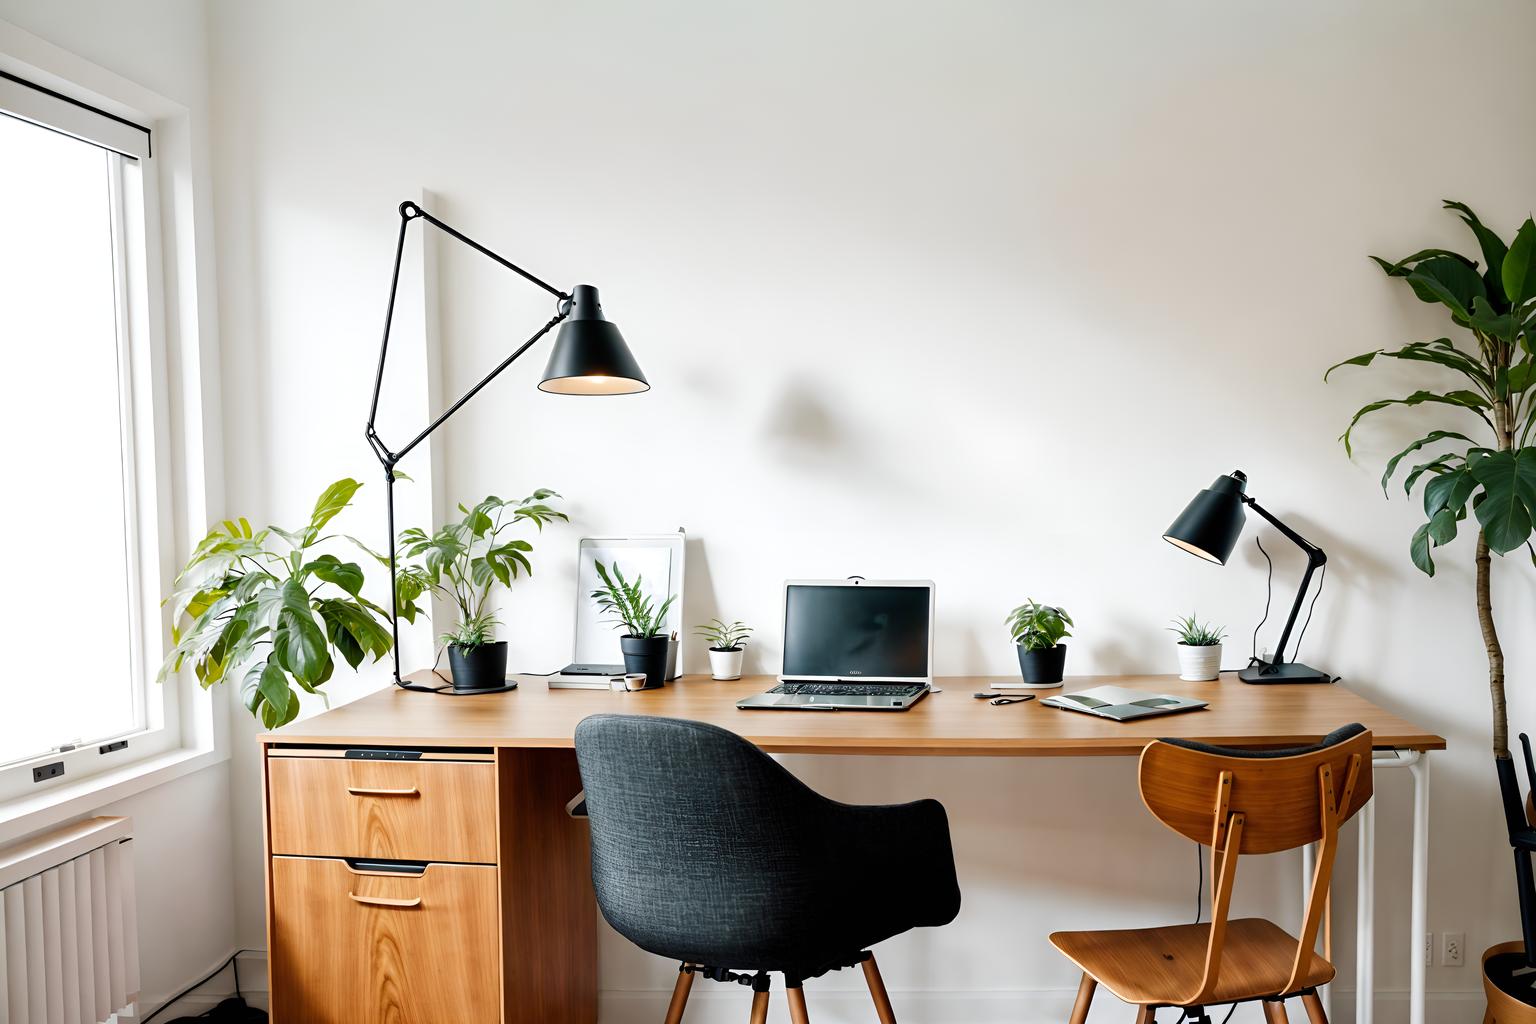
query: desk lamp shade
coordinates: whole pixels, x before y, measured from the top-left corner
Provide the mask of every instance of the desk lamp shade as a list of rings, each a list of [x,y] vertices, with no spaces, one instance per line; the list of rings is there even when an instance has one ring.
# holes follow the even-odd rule
[[[596,288],[589,285],[578,285],[573,290],[571,314],[561,326],[539,387],[544,392],[580,395],[619,395],[648,391],[649,384],[616,326],[604,317]]]
[[[1164,539],[1182,549],[1209,561],[1225,565],[1243,529],[1246,517],[1243,499],[1247,477],[1239,470],[1230,474],[1218,477],[1208,488],[1201,491],[1193,498],[1164,534]]]

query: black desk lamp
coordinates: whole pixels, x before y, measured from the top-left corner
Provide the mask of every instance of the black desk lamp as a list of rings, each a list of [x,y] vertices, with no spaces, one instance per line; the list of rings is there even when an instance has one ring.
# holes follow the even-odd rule
[[[1209,561],[1225,565],[1245,525],[1245,504],[1250,507],[1306,553],[1308,562],[1301,584],[1272,661],[1266,662],[1259,659],[1239,673],[1239,678],[1246,683],[1325,683],[1333,681],[1329,674],[1302,664],[1285,661],[1285,650],[1315,571],[1326,563],[1326,554],[1280,521],[1245,493],[1247,476],[1240,470],[1217,478],[1210,487],[1198,493],[1163,535],[1165,540],[1186,551]]]
[[[388,556],[391,578],[391,620],[394,684],[407,690],[460,694],[498,692],[515,688],[515,684],[489,689],[459,690],[406,683],[400,676],[399,648],[396,533],[394,507],[395,466],[404,457],[555,326],[562,324],[539,386],[540,390],[560,394],[583,395],[620,395],[646,391],[650,387],[615,325],[604,318],[595,286],[577,285],[569,295],[517,266],[407,200],[398,207],[401,219],[379,358],[366,432],[367,441],[384,469],[388,515]],[[375,424],[408,224],[419,219],[431,224],[557,298],[556,315],[400,449],[393,452],[378,435]]]

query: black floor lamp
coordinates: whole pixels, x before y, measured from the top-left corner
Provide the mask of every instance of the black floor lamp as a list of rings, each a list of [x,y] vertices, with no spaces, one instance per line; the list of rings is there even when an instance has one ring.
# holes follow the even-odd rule
[[[1333,678],[1327,673],[1300,663],[1286,662],[1285,649],[1315,572],[1326,564],[1326,554],[1279,520],[1246,494],[1247,476],[1240,470],[1217,478],[1210,487],[1198,493],[1164,534],[1164,539],[1183,550],[1209,561],[1224,565],[1236,544],[1245,523],[1245,506],[1250,507],[1306,553],[1307,565],[1291,611],[1272,659],[1268,662],[1256,658],[1250,666],[1240,671],[1239,678],[1247,683],[1329,683]]]
[[[407,683],[400,675],[399,648],[396,533],[394,501],[395,468],[401,460],[554,327],[562,325],[538,388],[546,392],[575,395],[619,395],[648,391],[649,385],[616,326],[604,318],[595,286],[577,284],[569,294],[554,287],[448,225],[409,200],[399,205],[400,223],[377,370],[365,437],[384,470],[388,516],[388,558],[390,570],[390,601],[394,684],[404,689],[437,693],[486,693],[512,689],[515,684],[492,689],[458,690]],[[419,218],[556,297],[556,315],[398,450],[391,450],[378,434],[375,427],[406,236],[410,223]]]

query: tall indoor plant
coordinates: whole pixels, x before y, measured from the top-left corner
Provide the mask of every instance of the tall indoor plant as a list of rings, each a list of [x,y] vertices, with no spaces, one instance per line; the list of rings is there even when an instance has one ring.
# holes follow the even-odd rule
[[[246,708],[270,729],[285,725],[298,715],[298,689],[313,694],[333,675],[335,652],[355,670],[367,654],[377,661],[392,648],[388,613],[360,595],[365,575],[357,562],[343,562],[332,553],[314,554],[315,548],[337,539],[323,530],[348,505],[361,484],[344,478],[328,486],[318,498],[307,525],[293,532],[274,526],[255,532],[246,518],[225,521],[206,534],[179,575],[171,598],[173,647],[158,673],[161,681],[190,662],[202,687],[237,679]]]
[[[1491,604],[1491,556],[1527,548],[1536,560],[1531,538],[1536,509],[1536,386],[1536,224],[1528,217],[1508,245],[1463,203],[1445,200],[1445,207],[1456,212],[1474,235],[1484,263],[1444,249],[1424,249],[1395,262],[1372,257],[1389,277],[1403,280],[1420,300],[1444,307],[1457,329],[1454,336],[1364,353],[1331,367],[1324,379],[1340,366],[1369,366],[1377,357],[1429,363],[1452,384],[1370,403],[1358,410],[1340,439],[1351,454],[1351,434],[1363,417],[1394,405],[1436,409],[1432,429],[1387,461],[1382,481],[1384,493],[1400,464],[1411,456],[1426,459],[1410,468],[1403,483],[1407,494],[1422,480],[1425,522],[1412,535],[1409,557],[1422,572],[1434,576],[1433,550],[1454,540],[1470,511],[1476,522],[1476,608],[1488,663],[1493,725],[1492,744],[1510,832],[1527,827],[1520,806],[1518,781],[1508,747],[1504,656]],[[1527,858],[1516,848],[1527,936],[1532,935],[1533,907]],[[1417,454],[1427,449],[1440,452],[1432,457]]]
[[[453,603],[457,617],[454,627],[439,638],[448,650],[455,689],[493,689],[506,683],[507,642],[495,640],[495,628],[500,624],[488,602],[497,584],[507,588],[521,574],[531,574],[531,542],[511,535],[518,527],[531,523],[541,531],[548,521],[568,521],[568,516],[546,503],[560,495],[542,487],[518,502],[490,495],[471,508],[458,504],[461,517],[429,534],[419,528],[410,528],[400,533],[399,544],[403,558],[419,560],[400,567],[397,576],[398,600],[401,616],[412,623],[420,610],[415,601],[430,590]]]

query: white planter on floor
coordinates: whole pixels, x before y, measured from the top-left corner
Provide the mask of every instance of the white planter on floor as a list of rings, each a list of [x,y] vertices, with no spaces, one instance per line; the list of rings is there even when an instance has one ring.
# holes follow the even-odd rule
[[[1219,644],[1208,646],[1191,646],[1181,643],[1176,645],[1180,666],[1180,679],[1188,681],[1206,681],[1219,679],[1223,645]]]
[[[716,680],[735,680],[740,679],[744,653],[744,648],[739,647],[733,650],[721,650],[709,649],[709,655],[712,677]]]

